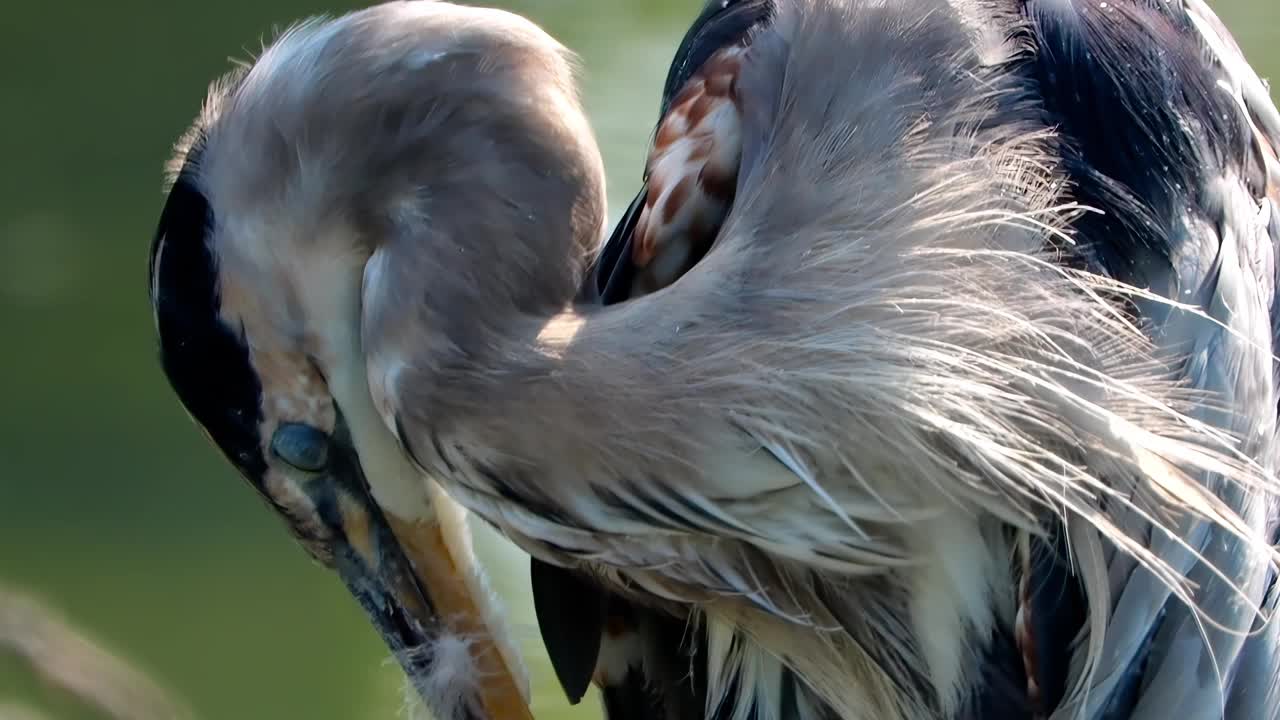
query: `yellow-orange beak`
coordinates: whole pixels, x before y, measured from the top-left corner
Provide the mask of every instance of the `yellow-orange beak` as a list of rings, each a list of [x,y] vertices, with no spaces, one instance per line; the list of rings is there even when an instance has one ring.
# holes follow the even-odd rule
[[[306,483],[305,490],[327,535],[321,544],[302,536],[296,520],[293,527],[301,540],[330,564],[365,610],[433,716],[477,720],[531,720],[527,690],[513,658],[484,613],[463,512],[439,490],[431,492],[431,514],[410,522],[377,505],[370,493],[354,448],[334,437],[325,471]]]

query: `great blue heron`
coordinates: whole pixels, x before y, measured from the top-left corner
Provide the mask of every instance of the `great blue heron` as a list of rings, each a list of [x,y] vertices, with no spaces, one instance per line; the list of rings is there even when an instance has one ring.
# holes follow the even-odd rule
[[[753,718],[1280,718],[1280,623],[1265,623],[1280,602],[1276,573],[1276,246],[1280,238],[1280,115],[1224,27],[1199,0],[738,0],[716,0],[697,19],[673,62],[645,187],[604,250],[593,282],[574,295],[601,219],[599,162],[552,46],[533,42],[506,56],[507,28],[470,54],[442,41],[454,11],[399,4],[284,36],[243,76],[219,86],[186,146],[153,253],[152,280],[166,370],[192,416],[367,602],[392,646],[430,639],[424,629],[385,620],[432,616],[402,570],[401,544],[427,597],[449,582],[421,571],[437,554],[405,520],[430,516],[432,479],[534,556],[539,615],[566,691],[577,697],[592,677],[614,695],[611,715]],[[458,77],[490,79],[480,99]],[[406,30],[403,14],[437,19]],[[499,707],[463,702],[474,715]]]

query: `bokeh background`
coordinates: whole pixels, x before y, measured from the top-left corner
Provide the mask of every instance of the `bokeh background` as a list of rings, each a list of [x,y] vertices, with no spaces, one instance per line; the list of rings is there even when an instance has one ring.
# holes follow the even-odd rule
[[[321,0],[121,0],[110,2],[6,3],[0,47],[0,522],[0,587],[33,593],[102,645],[132,661],[206,720],[385,720],[404,715],[401,675],[352,600],[332,575],[311,562],[187,420],[159,373],[146,294],[146,257],[161,202],[161,170],[170,146],[197,110],[208,82],[282,28],[307,15],[347,11],[360,4]],[[636,188],[667,62],[703,0],[489,0],[535,19],[583,57],[585,98],[610,170],[610,203],[615,218]],[[564,702],[542,653],[528,597],[524,560],[486,534],[478,542],[522,638],[534,675],[536,713],[543,720],[597,717],[594,697],[573,710]],[[1270,0],[1218,0],[1214,5],[1263,76],[1280,77],[1280,4]],[[16,720],[19,702],[58,720],[100,717],[50,688],[18,658],[0,648],[0,720]]]

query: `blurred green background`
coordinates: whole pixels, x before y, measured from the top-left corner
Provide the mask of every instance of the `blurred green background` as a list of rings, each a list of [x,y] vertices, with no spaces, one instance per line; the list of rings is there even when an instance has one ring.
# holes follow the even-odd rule
[[[0,144],[0,407],[0,584],[33,591],[109,648],[134,661],[208,720],[300,719],[382,720],[403,714],[400,672],[336,578],[312,563],[188,421],[159,374],[146,295],[145,260],[160,205],[161,167],[173,142],[197,110],[208,81],[229,67],[228,58],[245,58],[277,29],[310,14],[342,12],[358,5],[307,0],[178,2],[126,0],[108,3],[12,4],[5,7],[5,40],[0,45]],[[586,102],[610,169],[610,197],[615,218],[636,188],[667,62],[702,0],[492,0],[535,19],[584,58]],[[486,534],[480,543],[532,663],[539,718],[595,717],[594,699],[570,711],[544,661],[529,605],[523,559]],[[1280,77],[1280,5],[1271,0],[1221,0],[1214,4],[1263,76]],[[61,720],[96,717],[59,699],[19,662],[0,651],[0,719],[6,700],[28,703]]]

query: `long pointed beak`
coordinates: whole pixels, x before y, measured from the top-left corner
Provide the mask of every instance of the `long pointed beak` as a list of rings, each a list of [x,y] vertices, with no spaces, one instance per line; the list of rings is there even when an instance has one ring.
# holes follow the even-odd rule
[[[479,590],[470,574],[477,571],[461,563],[471,564],[469,538],[458,537],[467,531],[461,510],[436,487],[431,497],[438,517],[435,523],[408,522],[390,513],[385,514],[390,529],[399,539],[427,600],[452,637],[465,639],[475,675],[480,703],[488,717],[497,720],[532,720],[526,691],[518,685],[515,670],[501,648],[475,593]],[[459,557],[458,541],[465,541],[467,557]]]
[[[381,509],[372,498],[355,451],[342,432],[334,438],[328,472],[308,483],[307,491],[332,537],[327,546],[333,568],[368,615],[434,717],[464,720],[532,720],[525,694],[501,649],[474,593],[477,588],[466,558],[458,558],[457,542],[448,536],[467,532],[458,508],[441,492],[433,493],[434,522],[411,523]]]

